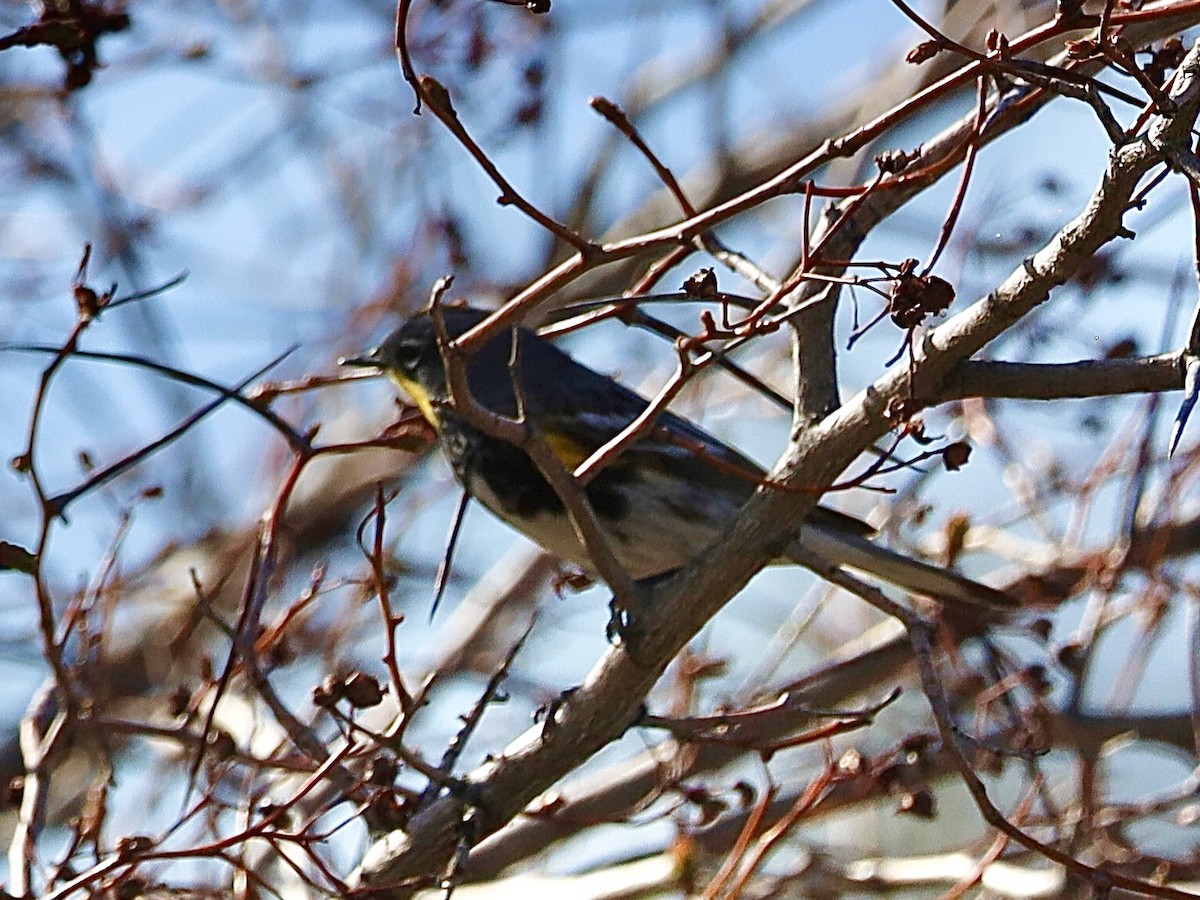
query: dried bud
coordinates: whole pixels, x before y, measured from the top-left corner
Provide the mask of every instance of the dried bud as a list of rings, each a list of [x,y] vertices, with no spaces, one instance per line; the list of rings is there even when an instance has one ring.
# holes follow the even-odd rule
[[[682,289],[688,298],[707,299],[715,298],[718,292],[717,281],[714,269],[710,267],[704,267],[687,278],[682,285]]]
[[[312,694],[312,700],[315,706],[325,709],[334,708],[340,696],[340,687],[339,680],[333,675],[328,675],[321,684],[314,688]]]
[[[934,275],[925,277],[924,301],[927,309],[933,314],[940,314],[946,311],[953,302],[956,295],[953,286],[946,280]]]
[[[849,748],[842,754],[837,763],[837,770],[840,775],[851,776],[859,775],[868,767],[868,762],[861,752],[854,748]]]
[[[930,40],[920,43],[906,54],[906,62],[913,64],[921,64],[934,58],[942,49],[940,43],[935,40]]]
[[[1087,60],[1097,55],[1099,51],[1099,46],[1095,40],[1086,39],[1066,41],[1067,54],[1070,59],[1079,60]]]
[[[619,105],[604,96],[594,95],[588,99],[588,104],[592,109],[603,117],[611,122],[617,121],[624,122],[628,121],[627,117]]]
[[[901,265],[900,270],[893,283],[889,303],[889,314],[897,326],[909,330],[921,324],[928,316],[943,314],[955,300],[955,291],[950,283],[936,275],[919,275],[915,273],[916,259],[908,259]]]
[[[360,709],[374,707],[382,702],[384,694],[383,688],[378,680],[361,672],[353,672],[347,676],[342,685],[342,693],[345,699],[354,707]]]
[[[456,116],[449,91],[436,79],[428,75],[421,75],[418,80],[423,96],[430,105],[445,112],[451,116]]]
[[[921,154],[921,148],[912,151],[894,150],[885,151],[875,157],[876,164],[882,173],[895,175],[904,172]]]
[[[957,471],[968,463],[971,452],[971,447],[967,442],[960,441],[950,444],[942,450],[942,459],[944,467],[949,471]]]
[[[356,708],[369,708],[379,705],[383,700],[385,690],[377,679],[362,673],[354,673],[347,681],[345,685],[345,697]]]
[[[963,514],[957,514],[950,517],[944,528],[946,547],[943,557],[947,564],[953,565],[960,556],[964,548],[967,534],[970,529],[970,522],[969,517]]]
[[[926,788],[902,794],[897,809],[897,814],[914,816],[928,820],[936,818],[936,804],[932,793]]]
[[[924,753],[934,744],[936,739],[931,733],[918,732],[905,736],[900,745],[903,752],[910,757],[907,761],[911,764],[915,764]]]
[[[75,285],[73,291],[79,317],[85,321],[93,319],[99,313],[103,306],[101,296],[92,289],[84,285]]]
[[[119,858],[126,859],[133,855],[149,851],[154,845],[154,839],[145,835],[134,835],[120,838],[116,845],[116,852]]]
[[[381,787],[390,787],[396,779],[399,769],[398,764],[394,757],[381,753],[374,757],[369,766],[367,774],[367,780],[370,784]]]
[[[884,415],[895,427],[910,422],[920,411],[922,407],[919,401],[912,398],[894,397],[889,403]]]
[[[1024,679],[1030,691],[1040,696],[1045,696],[1049,694],[1052,688],[1045,665],[1037,664],[1031,664],[1024,670]]]
[[[358,671],[355,671],[342,676],[330,675],[323,680],[322,684],[313,690],[313,703],[322,708],[330,708],[340,701],[345,700],[354,708],[360,709],[373,707],[382,702],[385,691],[377,679]]]

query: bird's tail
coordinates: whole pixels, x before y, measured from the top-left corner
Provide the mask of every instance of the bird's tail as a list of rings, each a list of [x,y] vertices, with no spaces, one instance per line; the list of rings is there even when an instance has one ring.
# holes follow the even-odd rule
[[[904,590],[952,604],[962,604],[994,610],[1011,611],[1019,607],[1015,600],[1003,592],[946,569],[938,567],[878,545],[863,536],[810,523],[805,526],[800,535],[801,546],[796,549],[794,561],[806,566],[805,556],[811,554],[836,565],[861,572]]]

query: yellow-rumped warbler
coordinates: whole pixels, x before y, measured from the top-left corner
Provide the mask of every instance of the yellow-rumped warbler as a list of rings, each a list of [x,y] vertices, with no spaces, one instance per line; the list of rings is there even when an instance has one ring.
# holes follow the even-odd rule
[[[588,483],[584,491],[617,559],[635,581],[661,575],[684,566],[728,526],[764,476],[758,465],[684,418],[664,411],[649,431]],[[559,498],[530,457],[516,445],[488,435],[467,422],[451,405],[443,362],[431,316],[424,312],[409,319],[366,356],[344,360],[343,364],[378,368],[397,382],[436,431],[438,443],[465,490],[494,513],[557,556],[594,572]],[[520,329],[517,370],[525,414],[569,471],[621,431],[646,408],[648,400],[612,379],[584,366],[532,331]],[[941,600],[994,608],[1012,608],[1015,602],[1004,593],[954,573],[873,544],[869,525],[832,509],[816,507],[807,519],[798,538],[806,553],[870,575],[905,590]],[[510,419],[518,415],[510,365],[511,331],[483,345],[468,362],[467,379],[473,398],[482,406]],[[442,312],[447,334],[454,340],[489,315],[478,309],[445,307]]]

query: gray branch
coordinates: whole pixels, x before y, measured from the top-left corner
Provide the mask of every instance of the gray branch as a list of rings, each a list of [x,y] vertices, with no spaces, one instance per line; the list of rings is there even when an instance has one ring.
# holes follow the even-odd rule
[[[974,397],[1049,400],[1166,392],[1183,389],[1184,369],[1181,354],[1171,353],[1132,359],[1086,360],[1064,363],[1024,363],[989,361],[968,361],[961,364],[943,381],[935,402]]]
[[[727,534],[676,576],[656,586],[637,634],[605,654],[583,685],[567,699],[554,722],[535,727],[502,754],[467,775],[468,793],[446,794],[412,817],[405,832],[392,832],[372,847],[355,878],[358,884],[401,896],[444,869],[457,850],[495,831],[574,767],[624,732],[636,719],[640,703],[677,652],[790,540],[818,498],[803,488],[832,482],[860,453],[889,430],[888,405],[912,395],[938,397],[960,365],[1049,297],[1050,292],[1078,272],[1104,244],[1123,233],[1122,218],[1142,178],[1180,147],[1186,147],[1200,100],[1200,49],[1193,48],[1180,66],[1172,93],[1176,115],[1154,117],[1146,131],[1114,151],[1087,207],[1034,256],[1026,260],[992,292],[926,336],[911,367],[902,363],[812,428],[798,434],[771,475],[785,490],[759,490]]]

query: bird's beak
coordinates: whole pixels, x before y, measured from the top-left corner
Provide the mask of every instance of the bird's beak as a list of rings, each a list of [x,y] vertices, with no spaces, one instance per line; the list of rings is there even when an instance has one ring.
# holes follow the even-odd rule
[[[381,364],[377,356],[377,351],[373,350],[363,356],[355,357],[343,357],[338,360],[339,366],[367,368],[382,368]]]

